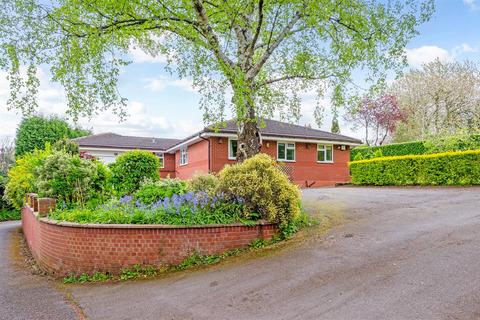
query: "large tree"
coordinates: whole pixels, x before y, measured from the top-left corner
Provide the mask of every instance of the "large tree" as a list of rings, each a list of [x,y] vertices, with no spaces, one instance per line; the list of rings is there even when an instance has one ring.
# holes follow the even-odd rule
[[[238,125],[238,158],[242,160],[258,152],[261,145],[257,118],[280,113],[283,118],[298,119],[300,107],[300,91],[317,90],[319,98],[329,86],[333,89],[333,105],[338,106],[345,102],[352,71],[362,69],[367,73],[366,78],[373,85],[382,83],[388,70],[400,70],[404,65],[404,47],[415,33],[418,25],[428,20],[433,10],[433,0],[420,1],[330,0],[244,0],[55,0],[49,6],[38,0],[4,0],[0,12],[0,34],[3,53],[0,64],[10,72],[12,98],[10,104],[26,111],[36,103],[31,98],[35,94],[38,83],[35,76],[36,66],[46,64],[50,65],[53,80],[61,83],[66,90],[70,115],[90,115],[101,109],[109,108],[123,116],[126,104],[116,87],[121,67],[127,63],[129,49],[138,48],[152,55],[164,55],[180,77],[190,77],[202,95],[200,106],[205,112],[206,121],[222,119],[226,105],[230,102]],[[225,92],[232,90],[232,101],[225,101]],[[26,77],[20,77],[22,64],[26,66]],[[26,84],[28,89],[19,91]]]
[[[443,62],[436,60],[423,66],[419,69],[412,70],[392,84],[390,90],[397,98],[401,108],[407,112],[409,116],[405,123],[400,124],[395,134],[395,141],[400,142],[404,141],[426,139],[431,137],[455,134],[459,132],[480,132],[480,71],[479,66],[471,62]]]

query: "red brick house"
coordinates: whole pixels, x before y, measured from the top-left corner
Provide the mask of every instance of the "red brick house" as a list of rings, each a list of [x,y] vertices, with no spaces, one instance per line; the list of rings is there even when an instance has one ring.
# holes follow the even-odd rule
[[[99,158],[106,162],[112,162],[117,155],[128,150],[137,149],[149,150],[157,154],[162,162],[161,177],[167,176],[188,179],[197,172],[218,172],[227,164],[234,163],[237,145],[236,126],[235,121],[228,121],[225,126],[217,130],[207,128],[182,140],[154,138],[128,137],[109,133],[75,139],[82,152]],[[265,127],[260,129],[262,141],[261,152],[268,154],[278,161],[280,168],[290,176],[291,180],[300,186],[305,187],[332,185],[339,183],[345,183],[350,181],[348,164],[351,147],[361,144],[360,140],[342,135],[327,132],[303,126],[289,124],[273,120],[265,120]]]

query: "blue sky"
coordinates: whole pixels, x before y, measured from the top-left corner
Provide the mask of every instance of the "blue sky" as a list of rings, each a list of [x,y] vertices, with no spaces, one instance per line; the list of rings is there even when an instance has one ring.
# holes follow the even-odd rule
[[[198,107],[199,96],[191,86],[189,79],[180,79],[164,71],[164,61],[162,57],[151,58],[139,50],[132,50],[131,55],[134,63],[128,66],[121,75],[119,89],[129,101],[128,110],[129,116],[125,122],[119,123],[117,117],[109,113],[104,113],[92,119],[81,119],[79,124],[92,129],[95,133],[112,132],[129,135],[168,137],[183,137],[196,131],[203,127],[202,114]],[[438,0],[436,12],[430,21],[420,27],[420,34],[410,42],[407,48],[407,57],[411,67],[417,67],[436,58],[447,61],[468,59],[480,63],[480,0]],[[65,115],[65,101],[61,87],[49,82],[46,74],[40,71],[41,85],[39,95],[40,113],[51,114]],[[5,106],[8,95],[8,84],[5,78],[5,73],[0,73],[0,136],[14,136],[16,127],[21,117],[13,111],[7,111]],[[302,105],[302,117],[299,124],[311,124],[314,128],[313,111],[316,102],[311,96],[305,95]],[[361,138],[362,132],[354,132],[347,123],[341,121],[341,133]],[[329,130],[331,118],[327,116],[321,129]]]

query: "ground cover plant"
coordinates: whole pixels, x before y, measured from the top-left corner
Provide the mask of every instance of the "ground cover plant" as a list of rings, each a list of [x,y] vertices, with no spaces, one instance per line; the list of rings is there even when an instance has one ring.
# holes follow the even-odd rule
[[[380,185],[480,185],[480,150],[469,150],[467,151],[438,153],[434,154],[374,158],[374,159],[355,161],[349,163],[353,184]]]

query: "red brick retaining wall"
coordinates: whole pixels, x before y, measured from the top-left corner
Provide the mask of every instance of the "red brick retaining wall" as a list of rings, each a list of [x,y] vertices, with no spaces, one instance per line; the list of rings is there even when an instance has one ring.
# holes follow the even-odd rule
[[[196,251],[202,254],[216,254],[237,248],[246,247],[255,239],[271,239],[277,231],[276,225],[259,222],[256,226],[234,225],[214,225],[187,227],[179,226],[153,225],[106,225],[92,224],[84,225],[50,220],[42,217],[27,204],[22,210],[22,221],[23,231],[30,250],[40,266],[56,276],[64,276],[70,273],[80,274],[85,272],[92,273],[96,271],[117,273],[123,268],[137,264],[155,266],[177,264]]]

